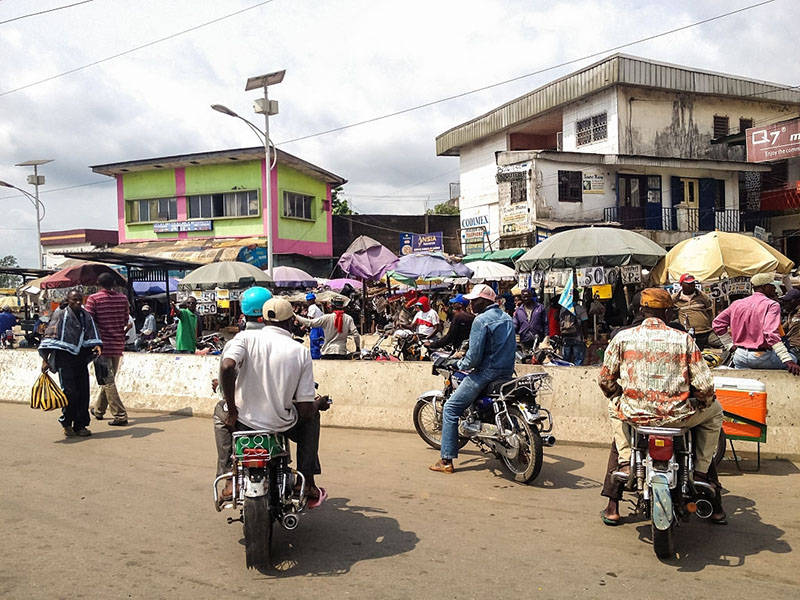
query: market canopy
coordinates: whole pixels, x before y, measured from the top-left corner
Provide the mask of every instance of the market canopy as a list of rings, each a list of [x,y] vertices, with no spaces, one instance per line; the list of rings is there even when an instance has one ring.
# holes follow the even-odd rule
[[[166,285],[165,282],[147,281],[135,281],[133,284],[133,290],[136,296],[147,296],[151,295],[164,294]],[[174,278],[169,278],[169,293],[177,292],[178,280]]]
[[[355,239],[343,254],[337,264],[348,275],[366,280],[377,280],[382,278],[386,273],[394,267],[399,258],[387,248],[372,238],[362,235]]]
[[[65,288],[77,286],[96,286],[98,277],[104,273],[108,273],[112,275],[114,279],[114,285],[122,287],[127,286],[127,281],[117,272],[105,264],[87,262],[65,268],[50,275],[43,279],[41,283],[41,289],[48,289]]]
[[[516,271],[512,268],[497,262],[487,261],[474,261],[469,264],[469,268],[473,271],[473,276],[469,279],[471,282],[478,283],[486,281],[517,281]]]
[[[789,273],[794,266],[793,262],[768,244],[756,238],[738,233],[731,233],[717,231],[682,241],[673,248],[653,270],[651,276],[659,283],[665,284],[670,281],[677,281],[683,273],[691,273],[698,281],[709,281],[737,277],[750,277],[758,273],[770,272]]]
[[[407,278],[417,279],[422,278],[469,277],[473,275],[472,269],[460,262],[451,263],[441,253],[417,253],[403,256],[397,262],[393,270],[394,272]]]
[[[257,285],[271,284],[272,280],[265,272],[248,263],[235,261],[223,261],[205,265],[195,269],[179,282],[183,285],[188,285],[196,289],[232,288],[236,289],[241,287],[240,280],[252,278]]]
[[[630,265],[640,265],[644,267],[652,267],[667,253],[662,247],[644,236],[629,230],[606,227],[589,227],[569,230],[558,233],[545,240],[523,254],[515,264],[518,272],[529,272],[540,270],[601,266],[608,267]]]

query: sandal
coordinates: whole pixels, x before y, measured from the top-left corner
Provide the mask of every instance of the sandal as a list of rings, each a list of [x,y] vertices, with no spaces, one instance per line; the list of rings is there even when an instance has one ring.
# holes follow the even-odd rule
[[[620,519],[611,519],[605,515],[605,511],[601,511],[600,515],[603,523],[608,526],[614,527],[619,525],[620,523]]]
[[[328,497],[327,491],[322,487],[318,487],[319,495],[315,498],[309,498],[306,506],[309,510],[314,509],[320,506]]]

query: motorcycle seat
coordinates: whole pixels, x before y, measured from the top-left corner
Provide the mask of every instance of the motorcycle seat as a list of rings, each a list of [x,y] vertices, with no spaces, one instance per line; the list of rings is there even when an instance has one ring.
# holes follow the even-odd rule
[[[488,395],[494,395],[496,396],[500,394],[502,386],[506,384],[514,378],[509,377],[507,378],[500,379],[492,381],[488,384],[484,391]]]

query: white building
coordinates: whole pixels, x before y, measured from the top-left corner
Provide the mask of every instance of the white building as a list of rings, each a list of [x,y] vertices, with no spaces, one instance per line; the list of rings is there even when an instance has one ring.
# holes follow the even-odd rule
[[[800,109],[800,92],[781,85],[706,72],[617,54],[544,86],[436,137],[437,155],[460,156],[460,199],[462,229],[483,222],[494,248],[528,247],[557,230],[592,223],[612,223],[639,230],[667,248],[701,230],[753,231],[756,225],[767,226],[771,215],[760,210],[761,189],[770,189],[772,165],[747,163],[744,148],[714,142],[751,127],[795,117]],[[800,178],[800,168],[790,160],[783,185]]]
[[[83,229],[43,232],[40,237],[44,252],[44,269],[59,269],[68,259],[61,255],[67,252],[86,252],[104,249],[118,245],[118,233],[114,230]]]

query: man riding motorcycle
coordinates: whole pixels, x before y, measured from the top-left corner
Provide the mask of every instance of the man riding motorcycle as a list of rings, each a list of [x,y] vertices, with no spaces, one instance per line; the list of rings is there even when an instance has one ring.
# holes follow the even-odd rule
[[[512,377],[514,370],[516,344],[514,328],[511,318],[495,303],[496,295],[492,288],[484,284],[478,284],[464,298],[470,301],[473,314],[478,315],[473,322],[469,340],[469,348],[465,356],[458,361],[458,370],[473,370],[461,383],[446,402],[443,409],[441,449],[441,459],[429,467],[433,472],[454,473],[453,461],[458,455],[458,421],[463,411],[475,401],[483,389],[492,381]]]
[[[641,309],[645,319],[639,326],[620,331],[608,345],[598,384],[609,401],[609,413],[615,446],[611,455],[618,451],[618,473],[625,477],[630,477],[631,448],[628,424],[662,427],[693,428],[696,451],[694,479],[708,483],[717,488],[717,504],[710,520],[718,524],[726,524],[726,518],[721,506],[718,483],[709,471],[722,424],[722,407],[715,399],[713,377],[691,335],[666,326],[671,319],[673,300],[664,289],[650,288],[641,292]],[[622,490],[607,494],[608,480],[602,495],[609,497],[608,505],[601,515],[605,525],[617,525],[620,519],[618,506]]]

